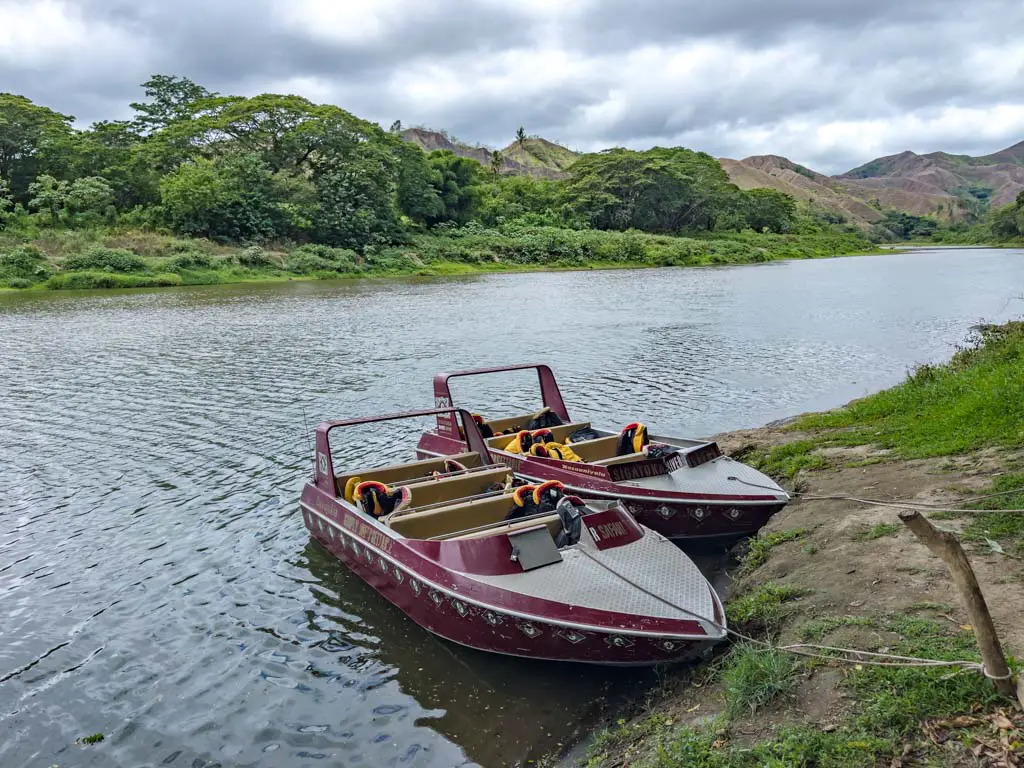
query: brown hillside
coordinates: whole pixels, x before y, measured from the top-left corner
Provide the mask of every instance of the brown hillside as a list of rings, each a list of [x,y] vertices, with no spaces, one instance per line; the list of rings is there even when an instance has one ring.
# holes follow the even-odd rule
[[[952,197],[963,201],[962,212],[989,205],[1000,206],[1012,202],[1024,188],[1024,141],[997,152],[979,157],[956,155],[941,152],[919,155],[910,151],[873,160],[840,176],[846,186],[862,187],[874,190],[900,191],[904,200],[914,199],[920,209],[928,205],[915,197],[921,194],[931,195],[933,204],[947,202],[937,198]]]
[[[813,206],[841,215],[850,222],[864,226],[881,218],[882,214],[857,196],[848,193],[832,178],[808,169],[782,157],[771,155],[749,157],[741,161],[725,158],[719,160],[733,183],[745,190],[756,188],[770,188],[779,190]]]
[[[502,174],[526,174],[542,178],[561,178],[565,176],[565,169],[578,158],[578,154],[562,146],[541,138],[529,138],[520,146],[516,141],[501,151],[503,160]],[[489,169],[493,150],[481,146],[473,147],[451,139],[445,132],[419,128],[412,128],[401,131],[401,139],[419,146],[426,151],[448,150],[461,157],[472,158]]]

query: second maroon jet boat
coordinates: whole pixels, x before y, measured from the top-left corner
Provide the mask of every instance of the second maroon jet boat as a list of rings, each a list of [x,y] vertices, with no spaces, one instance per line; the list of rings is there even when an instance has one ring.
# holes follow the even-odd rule
[[[714,441],[648,435],[645,425],[634,422],[617,431],[593,427],[589,421],[574,421],[570,417],[551,369],[542,363],[437,374],[434,379],[435,406],[453,407],[450,379],[533,369],[537,371],[542,407],[512,415],[488,418],[474,417],[494,459],[510,467],[518,477],[529,482],[561,481],[568,492],[590,500],[618,500],[644,525],[672,539],[736,538],[755,534],[790,498],[778,484],[754,468],[725,456]],[[453,418],[440,413],[435,428],[422,434],[417,450],[419,458],[448,456],[466,451],[465,437]]]

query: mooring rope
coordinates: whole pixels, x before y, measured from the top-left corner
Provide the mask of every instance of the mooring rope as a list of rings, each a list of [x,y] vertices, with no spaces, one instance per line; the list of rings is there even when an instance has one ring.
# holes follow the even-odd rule
[[[581,546],[575,549],[598,565],[647,595],[674,609],[712,626],[724,633],[769,650],[782,651],[802,656],[849,664],[894,667],[926,667],[931,668],[952,667],[979,672],[991,679],[1007,679],[990,676],[982,662],[966,660],[942,660],[917,657],[805,643],[779,645],[751,637],[675,603],[648,589],[599,559]],[[870,658],[848,658],[823,654],[813,651],[830,651]],[[675,547],[669,539],[662,539],[662,543]]]
[[[866,505],[899,508],[919,509],[937,512],[943,512],[965,514],[993,511],[1015,513],[1024,513],[1024,509],[1001,509],[995,510],[952,508],[939,505],[908,500],[889,500],[871,499],[842,495],[817,495],[794,492],[789,494],[793,498],[809,501],[821,501],[826,500],[849,501]],[[992,498],[1017,495],[1024,495],[1024,488],[1014,490],[991,493],[973,497],[963,501],[980,501]],[[735,476],[728,476],[728,480],[737,482],[748,486],[770,490],[778,492],[777,488],[744,480]]]

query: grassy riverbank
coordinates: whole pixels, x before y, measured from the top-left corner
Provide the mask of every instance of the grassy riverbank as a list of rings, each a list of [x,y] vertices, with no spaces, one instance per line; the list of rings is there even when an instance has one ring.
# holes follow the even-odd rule
[[[0,233],[0,286],[15,289],[76,289],[200,285],[265,280],[326,279],[419,275],[424,276],[503,271],[742,264],[785,259],[821,258],[878,251],[865,238],[855,234],[784,235],[741,233],[694,238],[546,227],[494,230],[473,226],[438,234],[412,236],[402,245],[383,248],[366,247],[363,253],[320,245],[232,247],[201,239],[186,239],[140,230],[52,230],[26,234]]]
[[[937,669],[843,665],[823,659],[806,659],[742,642],[721,650],[716,660],[700,669],[668,671],[662,688],[631,717],[621,719],[598,736],[590,749],[589,766],[748,766],[1017,765],[1024,745],[1024,720],[981,674]],[[803,493],[824,496],[913,499],[946,507],[979,509],[971,514],[928,513],[936,523],[961,535],[1009,652],[1024,653],[1024,619],[1018,610],[1024,575],[1024,516],[999,510],[1024,508],[1024,322],[985,328],[946,365],[919,368],[904,383],[831,412],[804,416],[786,427],[751,430],[720,436],[728,452],[755,464]],[[943,566],[899,522],[894,509],[834,500],[795,501],[747,548],[729,592],[727,612],[733,627],[760,640],[813,643],[935,659],[978,660],[973,633]],[[1018,494],[972,503],[972,497],[988,492],[1020,490]]]

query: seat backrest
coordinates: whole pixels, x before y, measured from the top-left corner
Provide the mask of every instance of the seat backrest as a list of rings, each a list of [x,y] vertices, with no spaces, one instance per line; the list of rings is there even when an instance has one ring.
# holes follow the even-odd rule
[[[582,459],[587,462],[592,462],[604,459],[613,458],[616,456],[617,444],[619,439],[617,435],[610,436],[582,442],[578,443],[571,443],[570,446],[575,453]]]
[[[443,471],[446,458],[435,458],[407,463],[397,464],[348,472],[344,474],[336,476],[336,485],[338,494],[343,494],[348,480],[353,477],[358,477],[363,481],[376,481],[387,484],[419,478],[427,478],[435,471]],[[457,461],[468,468],[473,468],[481,466],[480,456],[474,451],[451,456],[447,458]]]
[[[566,438],[574,432],[585,427],[589,427],[591,422],[576,422],[550,428],[555,442],[564,443]],[[488,447],[500,450],[504,450],[506,445],[510,442],[515,435],[502,435],[491,438],[487,440]]]
[[[454,476],[414,483],[407,486],[411,492],[410,510],[445,501],[456,503],[461,499],[484,493],[492,484],[505,482],[510,476],[510,470],[502,465],[489,470],[482,470]]]
[[[426,539],[467,530],[502,521],[513,508],[514,504],[510,493],[497,497],[460,503],[421,512],[414,511],[389,517],[386,521],[396,532],[409,538]]]
[[[631,463],[637,461],[645,460],[647,457],[642,453],[632,453],[621,456],[617,456],[610,458],[595,461],[593,463],[605,466],[620,464]]]
[[[549,532],[554,540],[562,529],[562,523],[558,514],[554,513],[546,516],[529,520],[517,520],[480,530],[467,533],[458,533],[444,538],[448,540],[465,540],[482,538],[495,535],[502,535],[543,525],[547,526]]]

